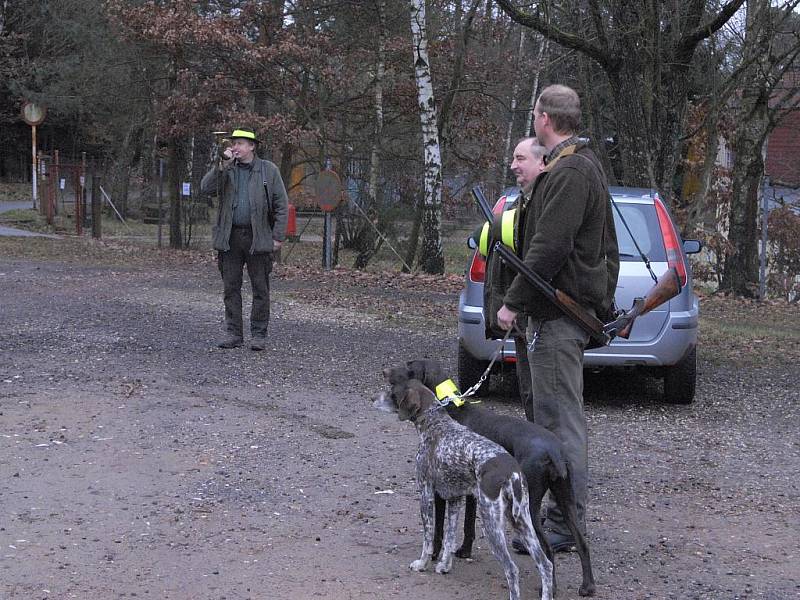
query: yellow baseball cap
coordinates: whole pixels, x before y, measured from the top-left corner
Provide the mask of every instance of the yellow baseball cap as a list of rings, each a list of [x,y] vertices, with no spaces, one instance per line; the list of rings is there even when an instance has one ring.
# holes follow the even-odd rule
[[[259,144],[260,142],[253,131],[249,129],[235,129],[230,136],[231,140],[237,138],[247,139],[254,142],[254,143]]]

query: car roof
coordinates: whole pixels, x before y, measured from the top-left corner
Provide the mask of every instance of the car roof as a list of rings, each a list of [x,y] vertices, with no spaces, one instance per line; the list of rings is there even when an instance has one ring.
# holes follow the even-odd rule
[[[649,188],[622,187],[620,186],[610,186],[609,191],[614,200],[635,203],[647,203],[652,204],[654,199],[657,195],[657,191]]]
[[[609,191],[615,201],[622,201],[628,203],[633,203],[652,204],[654,199],[657,195],[657,191],[651,188],[635,187],[610,186]],[[506,188],[501,195],[506,196],[508,200],[515,199],[520,194],[520,189],[515,186]]]

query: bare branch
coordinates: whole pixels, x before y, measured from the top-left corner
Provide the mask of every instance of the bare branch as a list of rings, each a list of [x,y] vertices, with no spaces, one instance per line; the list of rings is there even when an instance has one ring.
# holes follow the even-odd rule
[[[613,71],[617,70],[618,59],[614,58],[608,50],[589,43],[584,36],[570,33],[556,27],[546,20],[541,18],[538,14],[533,14],[520,10],[512,0],[497,0],[498,4],[511,19],[524,26],[534,29],[547,38],[565,47],[573,49],[583,53],[592,58],[608,71]]]
[[[725,4],[719,12],[708,21],[701,24],[682,38],[678,45],[678,55],[688,53],[694,50],[698,43],[707,38],[724,26],[739,9],[746,0],[731,0]]]

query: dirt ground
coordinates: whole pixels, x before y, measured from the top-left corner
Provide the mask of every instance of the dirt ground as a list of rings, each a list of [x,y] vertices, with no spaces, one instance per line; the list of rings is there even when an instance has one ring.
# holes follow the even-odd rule
[[[222,321],[221,283],[211,256],[161,253],[86,241],[0,239],[0,598],[339,599],[411,598],[424,600],[508,598],[501,571],[480,538],[472,561],[458,561],[448,576],[410,572],[407,565],[419,555],[421,536],[413,472],[417,438],[412,426],[370,408],[370,399],[381,387],[380,369],[417,357],[439,357],[454,371],[458,280],[325,272],[279,265],[273,280],[273,311],[267,351],[215,349]],[[780,599],[799,598],[800,458],[797,358],[800,354],[798,307],[754,307],[711,299],[702,306],[699,389],[692,406],[663,405],[658,382],[629,374],[589,377],[585,396],[590,434],[591,485],[588,529],[599,599]],[[581,575],[577,554],[558,555],[559,599],[576,598]],[[531,559],[519,557],[525,598],[535,598],[537,580]],[[486,403],[496,410],[521,414],[499,385]]]

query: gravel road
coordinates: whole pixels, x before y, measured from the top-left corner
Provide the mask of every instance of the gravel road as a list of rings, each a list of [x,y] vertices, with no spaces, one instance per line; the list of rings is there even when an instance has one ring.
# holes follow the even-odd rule
[[[82,258],[61,256],[62,242],[47,240],[42,252],[19,251],[20,245],[0,246],[0,598],[339,599],[413,598],[427,600],[507,598],[502,573],[481,538],[471,561],[458,561],[450,575],[410,573],[407,565],[418,556],[421,537],[413,471],[417,437],[412,426],[370,408],[370,399],[381,387],[380,369],[416,357],[438,357],[454,369],[456,286],[412,278],[313,273],[284,266],[276,270],[268,350],[215,349],[222,318],[221,283],[212,260],[149,260],[138,251],[110,263],[88,245]],[[600,599],[784,599],[800,597],[798,392],[796,364],[737,362],[701,349],[698,397],[691,407],[663,405],[657,382],[629,376],[589,378],[586,396],[591,445],[589,535]],[[581,575],[577,555],[558,555],[559,598],[576,598]],[[532,560],[518,556],[526,599],[535,597],[536,577]],[[494,410],[522,414],[500,388],[485,401]]]

